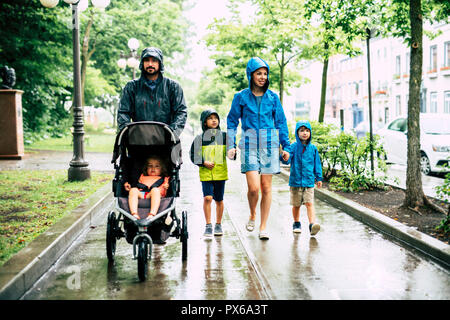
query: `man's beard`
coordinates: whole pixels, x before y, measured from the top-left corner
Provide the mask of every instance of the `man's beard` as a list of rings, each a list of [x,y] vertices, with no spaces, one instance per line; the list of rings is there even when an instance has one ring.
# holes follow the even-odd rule
[[[146,75],[154,75],[158,73],[159,71],[159,70],[152,68],[148,67],[150,68],[144,69],[145,76]]]

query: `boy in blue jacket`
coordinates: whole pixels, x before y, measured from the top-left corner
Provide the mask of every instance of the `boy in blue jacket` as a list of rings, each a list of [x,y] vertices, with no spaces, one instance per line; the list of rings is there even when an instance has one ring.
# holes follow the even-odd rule
[[[289,180],[290,192],[290,203],[292,206],[292,212],[294,221],[293,226],[293,232],[297,233],[301,232],[300,215],[300,208],[302,204],[306,205],[309,222],[310,235],[315,235],[320,229],[320,225],[315,221],[314,194],[314,187],[316,182],[318,188],[322,188],[322,169],[320,157],[316,146],[310,142],[312,135],[310,121],[300,121],[296,123],[295,133],[296,141],[289,148],[290,157],[288,161],[282,161],[287,164],[291,163],[290,170],[290,176]]]

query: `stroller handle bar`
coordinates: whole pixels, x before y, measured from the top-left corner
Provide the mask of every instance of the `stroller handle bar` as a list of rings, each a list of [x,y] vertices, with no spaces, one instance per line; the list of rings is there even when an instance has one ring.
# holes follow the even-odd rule
[[[123,134],[127,131],[129,127],[136,125],[145,124],[154,124],[160,126],[161,126],[170,133],[172,142],[175,144],[178,142],[178,138],[172,129],[166,124],[161,122],[151,121],[142,121],[138,122],[134,122],[130,123],[124,127],[120,133],[120,135],[118,141],[118,145],[121,145]]]

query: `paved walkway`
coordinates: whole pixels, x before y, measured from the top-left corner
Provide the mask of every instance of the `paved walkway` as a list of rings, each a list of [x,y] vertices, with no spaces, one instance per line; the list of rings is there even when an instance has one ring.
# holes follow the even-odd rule
[[[437,267],[433,263],[411,253],[338,209],[343,202],[339,198],[333,206],[317,200],[317,215],[324,227],[318,238],[310,238],[307,230],[297,237],[292,238],[286,182],[279,178],[274,178],[274,198],[270,225],[272,236],[268,243],[257,239],[257,231],[250,234],[244,228],[247,217],[245,178],[238,171],[238,162],[230,162],[230,179],[226,193],[225,237],[212,242],[203,242],[202,237],[203,219],[200,201],[195,200],[191,195],[202,195],[195,168],[186,158],[183,167],[183,186],[180,206],[189,208],[191,236],[189,262],[183,265],[179,260],[179,243],[155,249],[155,275],[171,274],[162,281],[167,285],[175,282],[182,286],[171,286],[169,292],[160,292],[160,298],[195,299],[338,299],[446,299],[450,298],[448,270]],[[68,169],[72,152],[29,152],[22,160],[0,160],[0,170]],[[95,281],[103,279],[96,276],[105,268],[104,259],[97,260],[104,250],[104,221],[87,233],[85,241],[77,245],[92,247],[92,251],[75,249],[73,257],[78,264],[82,260],[101,261],[98,272],[94,272],[92,294],[96,294],[98,285]],[[129,245],[125,244],[123,252],[119,251],[122,263],[113,273],[107,272],[107,286],[114,289],[123,286],[123,280],[134,278],[135,262],[129,260]],[[112,172],[111,155],[102,153],[87,153],[85,158],[89,163],[90,170]],[[70,298],[67,292],[59,296],[55,290],[56,296],[49,296],[38,290],[30,293],[29,298]],[[231,280],[248,284],[247,290],[228,290]],[[383,221],[369,213],[370,218],[377,224],[386,224],[391,232],[399,232],[390,222]],[[108,288],[103,298],[133,298],[116,292],[110,292]],[[53,274],[65,284],[68,275]],[[161,280],[155,277],[153,285],[159,286]],[[102,298],[88,294],[83,299]],[[384,281],[386,277],[392,279],[387,287]],[[432,278],[433,285],[422,286],[423,281],[430,283]],[[73,264],[75,260],[68,259],[65,266]],[[287,269],[280,265],[279,261],[285,261]],[[357,220],[365,221],[366,217],[357,216]],[[179,269],[176,274],[172,274],[174,268]],[[147,286],[140,288],[148,293]],[[181,141],[191,141],[190,136]],[[54,286],[51,282],[42,286]],[[306,227],[307,221],[303,220],[302,224]],[[182,280],[176,277],[181,274]]]

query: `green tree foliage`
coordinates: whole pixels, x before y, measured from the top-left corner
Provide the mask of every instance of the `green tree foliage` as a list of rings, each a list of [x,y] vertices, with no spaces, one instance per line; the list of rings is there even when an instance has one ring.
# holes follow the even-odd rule
[[[220,106],[224,101],[225,96],[225,92],[224,85],[216,85],[215,81],[208,77],[200,79],[199,87],[197,95],[197,102],[202,105]]]
[[[344,54],[350,56],[354,56],[360,54],[361,50],[355,45],[356,41],[360,40],[365,36],[367,27],[361,20],[372,15],[375,4],[373,0],[349,0],[345,1],[325,0],[305,0],[305,12],[310,24],[311,40],[311,56],[323,62],[321,98],[318,122],[323,122],[324,116],[327,81],[328,61],[331,56],[337,54]]]
[[[300,74],[293,70],[287,70],[285,66],[301,57],[302,23],[292,23],[294,18],[290,6],[296,1],[278,0],[263,1],[253,0],[253,5],[257,8],[254,19],[250,22],[243,22],[238,11],[238,1],[231,1],[231,8],[234,14],[230,20],[220,19],[216,20],[208,27],[211,31],[206,37],[206,42],[208,46],[214,49],[217,53],[212,56],[217,67],[214,72],[223,79],[236,91],[247,88],[249,84],[245,73],[246,64],[251,57],[259,56],[267,61],[271,67],[270,74],[271,87],[280,92],[280,101],[286,88],[300,82],[302,78]]]
[[[69,116],[64,109],[65,97],[71,94],[72,72],[72,59],[70,30],[70,11],[60,5],[52,10],[47,10],[38,1],[16,0],[5,0],[0,2],[0,38],[2,42],[0,46],[0,65],[7,65],[15,69],[17,78],[15,88],[25,91],[22,98],[25,137],[25,141],[31,140],[33,132],[47,132],[53,134],[59,134],[67,127],[62,125]]]
[[[182,7],[183,1],[157,0],[159,1],[114,0],[103,12],[95,11],[84,17],[82,32],[84,36],[91,15],[94,14],[94,22],[90,30],[89,53],[93,53],[89,59],[93,61],[93,67],[101,71],[103,76],[119,92],[129,78],[123,76],[123,71],[117,65],[117,61],[120,57],[121,52],[128,54],[130,50],[127,45],[129,39],[134,37],[139,40],[140,44],[137,55],[145,48],[151,46],[158,47],[163,51],[165,59],[172,57],[177,52],[184,52],[186,41],[187,22],[182,16]],[[139,69],[136,76],[140,74]],[[170,74],[170,65],[168,70]]]
[[[2,0],[0,4],[0,35],[2,42],[0,49],[0,66],[7,65],[15,69],[17,78],[15,88],[23,91],[23,107],[25,138],[26,142],[45,134],[58,135],[69,132],[68,128],[72,123],[71,114],[64,109],[64,101],[71,100],[73,81],[71,11],[69,6],[62,1],[54,8],[45,8],[36,0]],[[129,79],[117,65],[121,50],[128,52],[127,42],[132,37],[137,38],[141,44],[140,50],[147,46],[159,46],[166,57],[171,57],[176,52],[183,52],[186,39],[186,20],[181,16],[183,0],[138,0],[115,0],[104,10],[91,8],[80,14],[80,49],[85,42],[87,46],[85,65],[86,87],[85,85],[86,104],[94,104],[94,97],[101,94],[119,94],[123,86]],[[86,32],[92,19],[88,35]],[[87,34],[89,42],[84,38]]]

